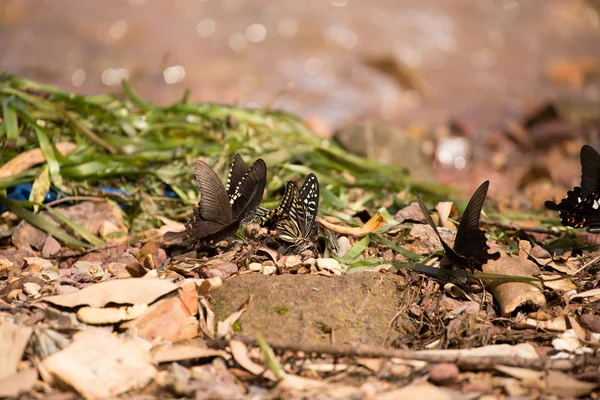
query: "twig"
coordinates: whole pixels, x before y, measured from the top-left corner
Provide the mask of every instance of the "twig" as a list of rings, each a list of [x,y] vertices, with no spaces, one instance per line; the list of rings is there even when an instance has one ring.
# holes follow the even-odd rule
[[[287,350],[308,353],[329,354],[335,356],[386,358],[396,358],[408,360],[416,360],[434,363],[454,363],[464,368],[475,369],[492,369],[499,365],[524,368],[536,370],[569,370],[590,365],[596,366],[600,365],[600,359],[595,356],[579,356],[573,359],[533,359],[510,356],[466,356],[457,354],[457,351],[452,351],[447,354],[429,350],[417,351],[383,348],[365,345],[327,344],[303,344],[295,342],[285,342],[273,341],[268,343],[272,348],[280,350]],[[228,340],[209,340],[205,342],[209,347],[223,349],[228,346]],[[246,345],[259,346],[254,338],[240,337],[235,337],[235,340],[243,341]]]
[[[486,220],[481,220],[480,223],[486,225],[495,226],[503,229],[520,231],[547,234],[554,236],[559,236],[562,234],[560,233],[547,228],[531,227],[527,227],[511,224],[494,221]]]
[[[64,115],[80,130],[91,140],[98,145],[104,148],[112,154],[116,154],[117,150],[98,136],[92,131],[83,124],[77,119],[72,116],[68,112]]]
[[[595,257],[595,258],[588,262],[572,274],[570,275],[574,276],[578,274],[581,271],[585,269],[589,266],[593,264],[600,259],[600,256]]]

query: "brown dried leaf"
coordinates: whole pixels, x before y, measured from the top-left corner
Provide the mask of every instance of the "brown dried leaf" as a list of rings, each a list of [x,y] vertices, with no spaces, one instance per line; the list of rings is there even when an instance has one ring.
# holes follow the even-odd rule
[[[141,343],[131,340],[125,340],[109,332],[105,329],[89,329],[78,333],[73,338],[73,342],[66,348],[44,359],[42,363],[45,368],[54,378],[66,383],[86,398],[99,398],[115,396],[133,389],[145,386],[155,376],[157,371],[151,363],[150,354]]]
[[[440,225],[447,228],[454,229],[455,225],[449,221],[449,217],[454,210],[455,213],[455,207],[453,202],[440,202],[436,205],[435,210],[437,211],[440,221]]]
[[[27,170],[37,164],[44,162],[45,158],[40,148],[36,148],[21,153],[9,161],[0,168],[0,178],[6,178]],[[63,155],[65,155],[76,149],[77,145],[69,142],[56,143],[57,150]]]
[[[317,220],[324,226],[329,229],[339,233],[356,236],[363,236],[375,232],[381,228],[385,223],[383,215],[378,211],[374,216],[369,219],[365,224],[359,227],[352,227],[342,226],[330,223],[322,218],[317,216]]]
[[[576,298],[589,298],[590,303],[591,302],[595,302],[599,300],[600,300],[600,288],[596,288],[584,292],[571,294],[567,294],[565,297],[565,301],[567,305],[568,305],[570,301]]]
[[[266,367],[256,363],[250,359],[246,345],[242,342],[237,340],[230,340],[229,345],[232,355],[236,362],[245,369],[255,375],[259,376],[263,376],[268,379],[272,381],[277,381],[277,379],[273,372],[267,369]]]
[[[550,370],[547,374],[545,378],[547,392],[560,397],[567,398],[575,398],[587,395],[591,393],[599,386],[598,383],[580,381],[560,371]]]
[[[215,333],[215,327],[214,323],[215,317],[209,301],[205,298],[201,298],[199,302],[199,325],[201,332],[205,334],[209,339],[214,339]]]
[[[566,293],[577,290],[577,287],[571,280],[567,279],[557,279],[562,277],[561,275],[553,274],[546,274],[539,276],[543,281],[542,283],[544,287],[546,287],[560,293]]]
[[[193,279],[187,279],[179,284],[179,296],[184,305],[188,311],[190,315],[194,316],[198,314],[198,303],[197,286]]]
[[[145,313],[136,319],[125,323],[122,327],[128,328],[132,334],[136,335],[149,341],[156,339],[168,340],[174,342],[181,340],[193,338],[198,335],[199,327],[197,319],[189,314],[189,310],[181,300],[179,296],[173,296],[158,301],[150,306]]]
[[[561,332],[567,330],[567,325],[564,317],[562,316],[548,321],[544,321],[538,320],[531,318],[527,318],[523,320],[516,322],[514,326],[517,329],[524,329],[531,328],[541,330],[546,330],[556,332]]]
[[[137,305],[122,307],[109,307],[105,308],[89,307],[82,307],[77,312],[77,318],[82,322],[94,325],[100,325],[118,323],[118,322],[131,320],[137,318],[145,312],[148,308],[147,304],[135,304]]]
[[[15,373],[16,373],[18,364],[22,358],[25,347],[27,344],[32,333],[32,328],[27,326],[15,324],[4,317],[0,321],[0,378],[5,378]]]
[[[413,385],[409,385],[401,389],[393,390],[379,396],[377,397],[381,400],[408,399],[409,400],[435,399],[442,400],[452,400],[453,398],[450,392],[435,386],[428,382],[421,382]]]
[[[0,398],[16,398],[21,393],[29,391],[33,386],[37,380],[38,374],[36,369],[32,368],[29,368],[15,373],[9,376],[0,379]]]
[[[169,281],[156,279],[132,278],[128,279],[122,279],[105,281],[85,288],[77,292],[63,295],[49,296],[41,299],[47,302],[64,307],[75,307],[85,305],[96,307],[104,307],[107,303],[124,304],[150,304],[160,297],[177,289],[177,285]]]
[[[251,294],[241,305],[237,310],[230,315],[223,321],[218,322],[217,327],[216,339],[221,339],[225,337],[229,332],[232,326],[241,316],[246,310],[248,308],[253,296]]]
[[[394,219],[399,222],[402,223],[407,220],[411,221],[415,221],[423,223],[426,223],[425,219],[418,203],[419,202],[414,202],[400,210],[395,214]]]

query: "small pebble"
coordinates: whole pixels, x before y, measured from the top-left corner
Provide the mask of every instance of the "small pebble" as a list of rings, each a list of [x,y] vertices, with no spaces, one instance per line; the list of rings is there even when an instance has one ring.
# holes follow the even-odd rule
[[[262,273],[267,276],[273,275],[276,273],[277,269],[274,265],[268,265],[263,267]]]
[[[52,257],[56,255],[61,249],[62,248],[60,244],[55,238],[50,235],[46,238],[44,245],[42,249],[42,256],[46,258]]]
[[[600,333],[600,317],[599,315],[589,314],[585,314],[580,317],[580,321],[583,326],[589,330],[596,333]]]
[[[489,394],[493,392],[493,387],[491,383],[482,381],[480,382],[475,382],[469,383],[463,386],[462,391],[464,393],[476,392],[482,394]]]
[[[28,295],[30,297],[35,297],[39,296],[39,293],[42,287],[38,284],[33,282],[27,282],[23,284],[23,289],[24,293]]]
[[[260,272],[262,268],[262,264],[261,264],[257,262],[253,262],[248,265],[248,269],[251,271],[258,272]]]
[[[285,267],[288,268],[292,268],[297,266],[301,264],[302,262],[301,258],[299,256],[295,255],[291,255],[290,257],[289,255],[285,261]]]
[[[341,275],[344,271],[344,268],[342,268],[337,260],[330,258],[320,258],[316,260],[316,261],[318,268],[322,270],[326,270],[331,272],[337,275]]]
[[[92,265],[96,265],[99,263],[92,261],[87,261],[81,260],[76,262],[73,266],[75,268],[79,271],[84,273],[88,273],[89,270]]]
[[[350,247],[350,243],[348,237],[344,236],[342,236],[338,238],[337,242],[338,246],[337,255],[338,257],[342,257],[346,254]]]
[[[454,382],[457,378],[459,374],[459,368],[455,364],[449,363],[438,363],[440,364],[433,365],[430,370],[430,382],[437,384],[448,384]]]
[[[538,245],[535,245],[530,252],[530,255],[536,258],[545,259],[551,259],[551,254],[545,249]]]
[[[312,266],[314,266],[316,263],[316,259],[309,257],[303,261],[303,265]]]

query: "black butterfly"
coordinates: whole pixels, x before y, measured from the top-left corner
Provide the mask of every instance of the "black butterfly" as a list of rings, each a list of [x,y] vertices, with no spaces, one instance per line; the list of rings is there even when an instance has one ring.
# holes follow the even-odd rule
[[[193,209],[192,214],[185,226],[185,230],[181,232],[167,232],[164,237],[166,242],[182,243],[187,246],[197,248],[208,243],[224,239],[236,233],[242,223],[252,218],[252,213],[261,202],[266,182],[266,166],[263,160],[259,159],[248,169],[240,155],[235,154],[227,181],[227,188],[224,187],[218,176],[211,167],[201,160],[197,160],[194,167],[197,182],[200,189],[201,197],[197,206]]]
[[[288,181],[285,190],[283,197],[277,208],[270,210],[260,206],[253,212],[259,219],[259,224],[263,227],[265,227],[271,230],[275,228],[275,223],[282,218],[287,218],[290,210],[296,197],[298,190],[296,186],[292,181]]]
[[[570,191],[567,192],[567,197],[558,204],[551,201],[545,201],[545,207],[551,210],[558,211],[563,225],[578,228],[582,228],[587,227],[587,231],[591,233],[600,233],[600,155],[592,146],[585,145],[581,148],[580,157],[582,169],[581,187],[575,187]]]
[[[500,257],[500,253],[488,253],[489,249],[484,231],[479,228],[479,222],[481,210],[486,197],[489,184],[489,181],[485,181],[475,192],[469,202],[466,208],[458,228],[453,249],[445,243],[437,229],[430,213],[419,196],[417,195],[418,203],[427,222],[434,230],[443,246],[446,257],[451,264],[460,267],[466,267],[473,271],[491,259],[496,260]]]
[[[259,207],[257,214],[261,221],[261,225],[274,229],[278,233],[281,240],[299,245],[310,241],[313,235],[319,200],[319,185],[317,177],[312,173],[307,176],[299,191],[294,182],[287,182],[286,189],[282,201],[276,209],[270,211]]]

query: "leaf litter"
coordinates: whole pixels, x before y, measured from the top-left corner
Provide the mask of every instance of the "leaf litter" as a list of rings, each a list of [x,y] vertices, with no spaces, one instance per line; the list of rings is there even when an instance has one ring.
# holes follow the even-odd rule
[[[558,218],[534,211],[516,214],[491,197],[485,207],[489,243],[502,257],[485,263],[479,272],[439,267],[442,245],[415,203],[416,192],[435,204],[433,218],[444,242],[454,245],[458,204],[447,200],[447,188],[412,181],[402,170],[357,157],[314,135],[299,119],[286,113],[182,102],[166,107],[152,106],[125,83],[123,95],[84,97],[15,77],[2,77],[0,96],[9,102],[10,135],[0,155],[0,201],[6,208],[0,225],[8,231],[0,236],[0,344],[2,396],[44,396],[73,391],[86,398],[132,395],[218,397],[274,397],[390,398],[432,395],[437,398],[483,395],[589,397],[598,389],[598,257],[574,244],[587,237],[557,225]],[[171,252],[161,239],[166,232],[180,230],[197,198],[191,164],[200,156],[222,177],[234,152],[242,152],[245,159],[263,158],[268,167],[267,188],[262,205],[276,207],[288,179],[297,182],[313,171],[322,183],[318,241],[292,251],[268,230],[250,223],[234,238],[194,252]],[[32,194],[21,200],[10,200],[5,189],[33,182]],[[60,196],[48,204],[45,196],[54,192]]]

